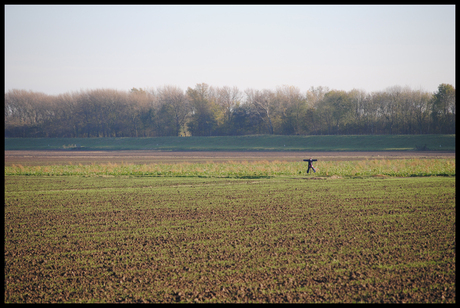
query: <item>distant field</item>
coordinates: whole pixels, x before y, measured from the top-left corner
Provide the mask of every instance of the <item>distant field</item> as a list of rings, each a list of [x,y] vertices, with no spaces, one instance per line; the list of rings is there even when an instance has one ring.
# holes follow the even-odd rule
[[[455,135],[366,135],[360,136],[356,135],[348,136],[296,136],[263,135],[259,136],[233,136],[211,137],[167,137],[145,138],[5,138],[5,150],[66,150],[99,151],[140,150],[185,151],[455,151]]]
[[[134,164],[138,165],[190,163],[205,163],[212,162],[216,163],[265,161],[300,162],[311,156],[318,159],[318,163],[328,161],[382,160],[409,159],[455,159],[455,152],[443,151],[380,151],[376,152],[360,151],[330,151],[324,152],[304,151],[166,151],[144,150],[104,151],[54,150],[43,150],[39,151],[27,150],[12,151],[6,150],[4,158],[5,168],[13,165],[34,166],[67,165],[109,164]]]

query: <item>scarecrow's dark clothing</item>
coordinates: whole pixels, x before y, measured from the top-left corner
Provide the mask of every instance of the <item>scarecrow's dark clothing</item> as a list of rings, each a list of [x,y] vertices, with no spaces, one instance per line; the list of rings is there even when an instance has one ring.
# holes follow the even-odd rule
[[[308,174],[311,168],[316,174],[316,171],[312,164],[313,161],[317,161],[316,159],[312,160],[314,159],[309,159],[305,161],[308,161],[308,167],[307,172]]]

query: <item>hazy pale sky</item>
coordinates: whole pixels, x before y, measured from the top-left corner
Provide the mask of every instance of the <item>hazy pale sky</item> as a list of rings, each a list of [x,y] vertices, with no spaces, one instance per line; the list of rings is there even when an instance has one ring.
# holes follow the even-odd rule
[[[101,88],[128,90],[132,88],[155,88],[165,85],[177,86],[185,90],[201,82],[213,86],[236,86],[240,89],[272,89],[284,85],[297,86],[303,93],[311,87],[323,86],[338,90],[360,89],[367,92],[380,91],[395,85],[434,92],[441,83],[455,84],[455,5],[377,6],[294,5],[290,6],[248,5],[222,6],[192,5],[149,5],[145,6],[73,5],[5,5],[5,90],[22,89],[53,94]]]

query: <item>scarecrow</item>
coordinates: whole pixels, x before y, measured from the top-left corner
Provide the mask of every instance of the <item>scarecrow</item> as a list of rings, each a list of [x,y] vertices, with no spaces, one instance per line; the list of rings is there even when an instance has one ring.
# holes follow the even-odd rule
[[[311,168],[316,174],[316,171],[312,164],[313,161],[317,161],[317,159],[316,159],[308,158],[310,159],[305,159],[303,160],[308,162],[308,167],[307,172],[308,174]]]

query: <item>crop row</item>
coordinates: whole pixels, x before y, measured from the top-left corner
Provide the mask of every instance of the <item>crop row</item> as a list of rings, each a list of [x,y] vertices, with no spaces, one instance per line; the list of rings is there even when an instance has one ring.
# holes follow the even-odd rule
[[[70,163],[66,165],[32,166],[13,165],[5,168],[5,176],[12,175],[61,176],[128,176],[199,177],[252,178],[307,175],[307,164],[302,162],[273,161],[235,162],[218,163],[210,162],[206,163],[146,164],[115,163],[82,165],[83,164],[74,165]],[[316,175],[321,176],[362,177],[383,175],[388,176],[406,177],[411,176],[455,176],[455,159],[417,159],[379,160],[347,161],[322,161],[315,163]]]
[[[405,303],[456,303],[455,177],[417,177],[409,178],[318,180],[283,178],[249,180],[227,178],[91,177],[70,177],[7,176],[5,182],[4,269],[4,300],[9,303],[104,302],[149,302],[156,303],[179,302],[216,302],[221,303],[258,302]]]

